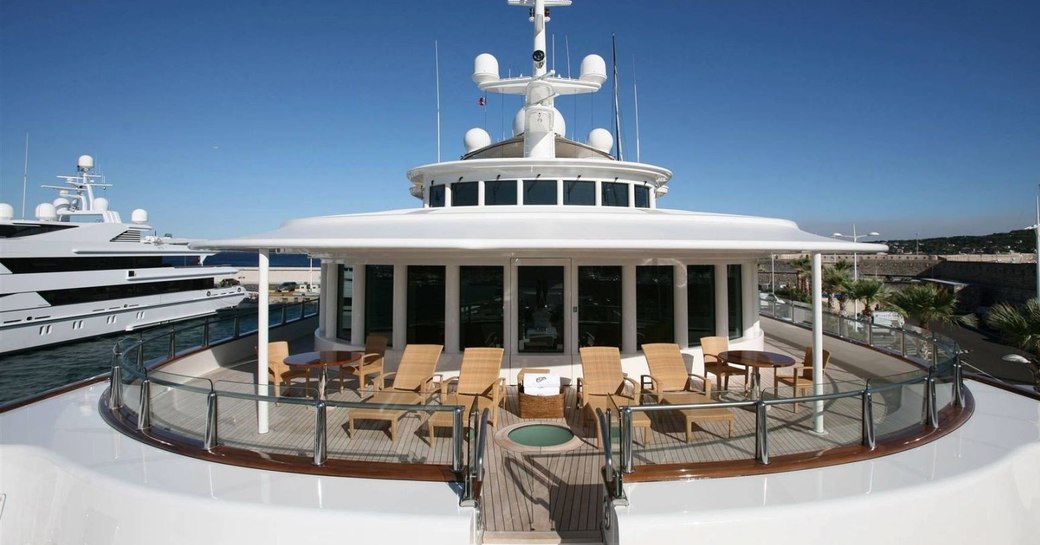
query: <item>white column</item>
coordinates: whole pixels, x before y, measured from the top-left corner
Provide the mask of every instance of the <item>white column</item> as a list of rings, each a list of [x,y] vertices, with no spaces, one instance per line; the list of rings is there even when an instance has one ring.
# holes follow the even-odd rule
[[[675,281],[673,293],[674,309],[674,336],[675,342],[682,348],[689,347],[688,315],[688,286],[687,269],[685,264],[676,264],[674,267],[674,275]]]
[[[460,291],[460,267],[456,265],[447,265],[445,273],[445,331],[444,348],[447,353],[458,353],[460,349],[459,337]]]
[[[319,299],[319,312],[320,336],[327,339],[336,339],[339,335],[338,323],[339,319],[338,313],[342,287],[341,277],[337,274],[340,266],[336,263],[323,263],[320,268],[321,295]]]
[[[813,313],[812,347],[813,363],[814,395],[821,395],[823,391],[823,370],[822,366],[823,356],[823,311],[821,299],[822,295],[822,257],[820,253],[812,253],[812,282],[811,297]],[[814,431],[818,433],[825,433],[823,413],[824,407],[824,401],[816,401],[814,405]]]
[[[394,347],[399,350],[403,350],[407,342],[407,266],[398,264],[394,266],[393,295],[393,319],[392,317],[393,329],[392,334]]]
[[[262,248],[259,252],[258,266],[258,312],[257,343],[257,377],[258,391],[261,395],[265,395],[268,384],[269,303],[269,257],[270,251]],[[258,402],[257,408],[258,428],[258,433],[267,433],[269,429],[269,402]]]
[[[717,264],[715,267],[715,303],[716,325],[716,335],[728,338],[729,334],[728,309],[728,281],[727,268],[725,264]]]
[[[637,267],[633,264],[624,264],[622,270],[622,353],[635,353],[637,349],[637,332],[636,271]]]
[[[366,281],[366,266],[363,264],[349,264],[352,268],[352,293],[351,326],[351,335],[350,344],[357,346],[361,346],[365,344],[365,317],[364,313],[365,307]]]
[[[757,264],[753,261],[747,261],[742,264],[742,308],[744,336],[750,338],[758,338],[760,333],[760,325],[758,309],[758,281],[757,283],[758,273]]]

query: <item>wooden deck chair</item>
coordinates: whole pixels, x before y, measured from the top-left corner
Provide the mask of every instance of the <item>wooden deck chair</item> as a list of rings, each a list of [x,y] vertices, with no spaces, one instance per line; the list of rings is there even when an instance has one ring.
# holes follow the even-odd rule
[[[640,392],[640,385],[622,372],[620,353],[618,347],[581,347],[580,352],[583,376],[577,379],[579,406],[584,408],[586,420],[592,420],[596,429],[597,445],[602,444],[602,433],[596,417],[596,410],[618,412],[618,407],[639,404]],[[633,426],[645,429],[649,428],[649,419],[644,412],[633,413]]]
[[[286,390],[287,392],[294,378],[306,378],[305,386],[309,391],[310,385],[310,373],[309,369],[293,369],[283,361],[289,356],[288,341],[277,341],[268,343],[268,375],[274,387],[274,392],[276,397],[281,396],[282,384],[286,384]]]
[[[434,374],[443,346],[436,345],[413,344],[406,346],[397,371],[388,373],[381,373],[376,380],[377,392],[363,401],[373,404],[417,405],[426,403],[433,390]],[[348,435],[353,437],[355,431],[354,420],[381,420],[389,422],[391,440],[396,440],[397,422],[407,411],[398,409],[366,408],[351,409],[348,418]],[[389,388],[384,383],[392,375],[393,381]]]
[[[673,343],[650,343],[642,345],[650,373],[641,379],[644,384],[649,383],[649,388],[643,390],[655,395],[660,403],[678,405],[696,403],[710,403],[714,401],[711,397],[711,382],[705,377],[688,372],[681,352],[678,345]],[[718,408],[699,408],[680,410],[685,422],[685,435],[687,444],[691,441],[694,423],[703,427],[704,422],[713,421],[728,423],[728,434],[731,438],[735,419],[734,409]],[[698,381],[702,386],[699,391],[695,385]]]
[[[345,371],[353,375],[358,379],[358,388],[359,394],[365,387],[366,377],[371,375],[376,376],[381,375],[384,371],[383,366],[385,354],[388,342],[387,337],[380,335],[367,335],[365,342],[365,348],[364,353],[357,366],[350,367],[348,371],[341,367],[339,376],[340,378],[340,392],[344,390]]]
[[[678,344],[672,343],[644,343],[642,347],[650,373],[641,377],[642,393],[654,395],[659,402],[682,403],[699,403],[711,401],[710,395],[712,387],[710,380],[700,375],[689,373]]]
[[[776,380],[781,383],[786,384],[791,386],[795,397],[813,389],[814,382],[813,369],[813,348],[810,346],[805,348],[805,355],[802,362],[788,369],[793,371],[792,376],[780,375],[781,369],[777,369]],[[827,350],[823,350],[823,356],[821,368],[825,371],[831,357],[831,353]],[[793,406],[793,410],[797,412],[798,406],[797,402]]]
[[[722,385],[723,389],[728,390],[728,386],[729,376],[733,374],[740,374],[745,375],[745,385],[748,385],[747,376],[747,369],[743,367],[732,366],[721,360],[717,355],[728,350],[728,338],[719,336],[701,337],[700,342],[704,356],[704,364],[705,374],[711,373],[715,375],[717,383]]]
[[[468,425],[470,412],[475,408],[480,412],[489,408],[489,423],[493,424],[497,421],[498,407],[504,402],[505,380],[500,377],[504,348],[480,348],[473,347],[465,349],[460,369],[459,376],[440,382],[440,399],[442,405],[463,405],[463,427]],[[430,443],[432,445],[436,427],[453,427],[453,413],[445,411],[437,411],[432,413],[427,423]]]

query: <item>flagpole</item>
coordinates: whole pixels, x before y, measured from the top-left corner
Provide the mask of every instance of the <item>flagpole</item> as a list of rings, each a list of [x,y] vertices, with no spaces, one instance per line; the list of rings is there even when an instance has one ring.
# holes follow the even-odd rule
[[[435,76],[436,98],[436,156],[437,162],[441,162],[441,114],[440,103],[439,80],[439,52],[438,43],[435,39]]]
[[[618,68],[616,54],[616,42],[615,35],[612,33],[612,48],[613,70],[613,83],[614,105],[615,126],[616,158],[619,161],[623,161],[622,141],[621,137],[620,118],[618,82]]]

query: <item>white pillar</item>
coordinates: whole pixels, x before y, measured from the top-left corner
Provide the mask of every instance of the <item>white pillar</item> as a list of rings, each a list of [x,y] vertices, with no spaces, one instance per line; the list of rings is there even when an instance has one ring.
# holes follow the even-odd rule
[[[268,383],[269,303],[269,259],[270,251],[262,248],[259,252],[258,269],[258,305],[257,344],[257,376],[258,392],[262,395],[266,395]],[[269,429],[269,402],[258,402],[257,411],[258,433],[267,433]]]
[[[622,343],[621,351],[625,353],[635,353],[637,349],[637,330],[636,273],[637,267],[633,264],[624,264],[622,268]]]
[[[675,326],[674,337],[675,341],[681,348],[685,348],[689,346],[688,310],[688,286],[687,269],[685,264],[676,264],[674,267],[674,275],[675,281],[673,294],[674,304],[674,322]]]
[[[392,334],[394,347],[399,350],[403,350],[407,342],[407,265],[394,264],[393,295],[393,315],[392,319],[393,329]]]
[[[447,265],[445,272],[445,313],[444,348],[447,353],[458,353],[460,349],[459,336],[460,324],[459,320],[460,310],[460,269],[459,265]]]
[[[326,339],[336,339],[339,335],[339,300],[341,296],[342,280],[338,275],[339,267],[338,263],[321,263],[319,280],[321,287],[319,301],[319,336]]]
[[[728,308],[728,281],[727,268],[725,264],[715,264],[715,294],[716,336],[729,337]]]
[[[757,263],[753,261],[747,261],[741,264],[742,292],[742,303],[743,335],[748,338],[760,338],[760,322],[758,310],[758,272]]]
[[[821,299],[822,295],[822,257],[820,253],[812,253],[812,282],[811,297],[813,313],[812,348],[813,360],[813,389],[814,395],[823,395],[823,370],[822,366],[823,356],[823,311]],[[825,433],[823,413],[824,401],[816,401],[814,405],[814,431],[818,433]]]
[[[363,346],[365,343],[365,305],[366,283],[366,265],[362,264],[349,264],[352,268],[352,292],[351,335],[350,344],[357,346]]]

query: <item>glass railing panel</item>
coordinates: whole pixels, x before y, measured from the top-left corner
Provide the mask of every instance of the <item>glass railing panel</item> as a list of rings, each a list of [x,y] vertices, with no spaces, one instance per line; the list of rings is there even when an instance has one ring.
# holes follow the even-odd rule
[[[439,404],[435,401],[426,405],[415,403],[400,403],[408,399],[377,395],[366,402],[329,400],[327,412],[327,450],[329,459],[379,462],[448,465],[452,463],[455,444],[453,433],[453,416],[456,406]],[[469,428],[469,415],[463,414],[463,452],[467,452],[473,432]],[[382,398],[397,403],[377,403]]]
[[[866,344],[868,341],[868,332],[869,324],[859,320],[842,317],[843,327],[848,339],[860,343]]]
[[[303,313],[303,309],[302,304],[293,304],[284,306],[285,318],[286,321],[294,321],[302,318]]]
[[[235,330],[235,318],[233,317],[216,317],[211,319],[209,323],[209,343],[212,345],[234,338]]]
[[[205,439],[208,396],[213,384],[209,380],[153,370],[149,372],[150,388],[151,424],[153,429],[162,429],[180,436],[200,441]]]
[[[175,336],[175,353],[180,354],[203,347],[205,328],[205,322],[201,323],[196,323],[189,326],[183,326],[176,331]]]
[[[158,331],[150,331],[148,335],[142,340],[143,362],[143,367],[148,368],[170,358],[170,338],[169,334]]]
[[[881,441],[889,437],[920,425],[924,416],[923,407],[925,388],[925,382],[901,383],[893,381],[889,387],[879,384],[879,388],[873,393],[873,408],[877,441]],[[908,380],[914,377],[907,376]]]
[[[662,464],[691,464],[755,459],[755,412],[753,407],[740,408],[707,406],[696,408],[666,408],[672,405],[678,405],[681,399],[668,400],[660,404],[651,396],[644,396],[643,405],[662,406],[662,410],[642,411],[637,408],[632,413],[632,462],[634,467]],[[715,392],[710,403],[741,401],[746,398],[742,389],[734,388],[728,391]],[[618,417],[615,413],[612,417],[614,443],[613,450],[615,464],[620,464],[621,452],[619,448],[620,433]],[[591,439],[596,437],[595,430],[589,430]]]
[[[824,312],[822,324],[824,333],[839,336],[839,330],[841,317],[837,315]]]
[[[312,316],[317,315],[319,311],[319,306],[318,301],[319,300],[316,299],[307,301],[304,305],[304,309],[303,313],[304,317],[308,317]]]
[[[901,351],[903,331],[886,326],[875,324],[870,324],[871,332],[871,344],[875,347],[891,353],[899,354]]]
[[[262,386],[250,383],[221,380],[213,384],[218,397],[218,445],[278,454],[313,457],[317,390],[294,384],[291,390],[270,385]],[[267,431],[260,434],[257,415],[264,410],[267,415]]]

